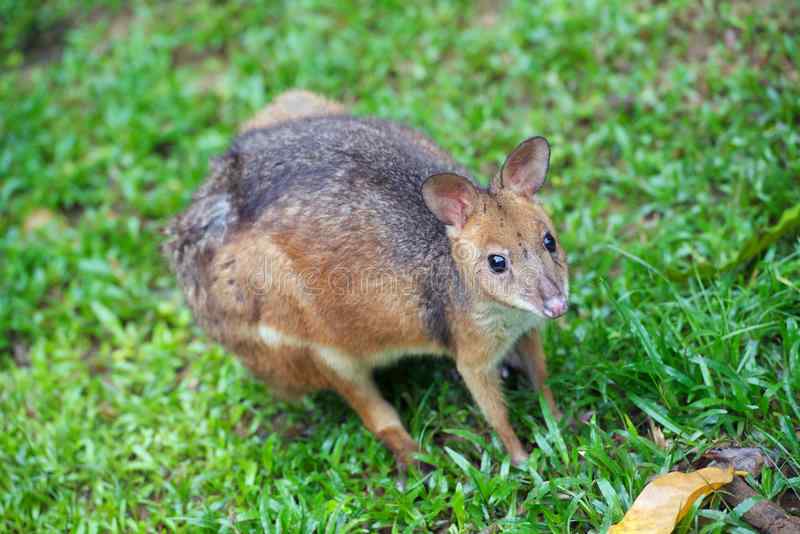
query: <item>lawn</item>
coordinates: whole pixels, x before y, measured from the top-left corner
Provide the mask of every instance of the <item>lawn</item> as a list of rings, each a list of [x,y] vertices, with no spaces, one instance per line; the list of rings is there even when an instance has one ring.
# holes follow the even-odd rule
[[[762,448],[774,461],[751,485],[767,499],[797,504],[800,487],[800,242],[794,230],[743,262],[738,257],[800,200],[800,6],[795,2],[594,1],[385,3],[211,1],[134,3],[58,0],[40,6],[5,0],[0,6],[0,532],[49,532],[602,532],[622,516],[651,476],[692,465],[711,447],[730,443]],[[391,456],[334,394],[315,394],[296,406],[278,401],[195,325],[159,252],[164,222],[184,207],[208,170],[208,158],[223,152],[240,124],[278,93],[292,87],[308,88],[348,104],[357,113],[396,119],[423,129],[486,180],[517,141],[536,133],[549,137],[554,153],[544,194],[571,264],[571,312],[545,330],[553,391],[573,424],[553,422],[522,378],[510,377],[506,393],[515,428],[532,453],[527,467],[515,469],[449,364],[416,359],[381,374],[382,387],[435,469],[429,476],[412,473],[403,489],[397,487]],[[740,514],[714,495],[680,524],[678,532],[753,532]]]

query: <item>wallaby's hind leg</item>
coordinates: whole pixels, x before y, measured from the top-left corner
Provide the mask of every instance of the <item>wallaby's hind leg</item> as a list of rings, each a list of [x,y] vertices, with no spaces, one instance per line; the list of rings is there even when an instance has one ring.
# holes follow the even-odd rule
[[[362,420],[367,429],[380,439],[393,454],[397,462],[398,469],[402,474],[412,462],[414,463],[413,454],[419,451],[418,445],[408,433],[404,427],[396,411],[380,394],[368,369],[360,369],[353,372],[353,376],[346,378],[332,370],[328,380],[331,386],[339,395],[345,399]]]
[[[414,462],[413,455],[420,448],[405,429],[395,409],[382,397],[373,380],[370,369],[351,367],[345,373],[331,369],[314,349],[284,345],[268,347],[262,345],[238,343],[229,347],[242,355],[242,361],[253,373],[265,382],[272,393],[285,400],[296,400],[308,393],[325,389],[334,390],[345,399],[362,420],[366,427],[384,443],[394,455],[400,471],[405,471],[408,465]]]
[[[279,95],[268,105],[242,126],[240,133],[259,128],[263,128],[294,119],[312,116],[336,115],[346,113],[347,109],[341,104],[305,90],[293,89]]]
[[[247,368],[264,382],[271,393],[281,399],[289,401],[296,401],[306,394],[329,388],[327,377],[319,371],[310,349],[285,345],[273,347],[253,344],[249,345],[238,344],[233,347],[236,351]]]

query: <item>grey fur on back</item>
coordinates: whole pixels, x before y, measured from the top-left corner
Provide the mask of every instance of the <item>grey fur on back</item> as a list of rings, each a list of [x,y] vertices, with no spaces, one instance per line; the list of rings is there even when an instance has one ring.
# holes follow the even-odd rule
[[[454,283],[461,287],[444,225],[432,214],[423,201],[421,187],[426,178],[436,173],[451,172],[469,176],[467,171],[421,133],[392,122],[371,118],[336,115],[296,119],[265,128],[248,131],[234,140],[230,149],[216,161],[210,177],[197,193],[188,209],[174,220],[166,231],[171,237],[164,249],[190,300],[201,288],[202,270],[222,243],[237,231],[255,224],[265,228],[319,228],[321,232],[308,247],[319,247],[335,236],[324,235],[325,229],[367,237],[363,241],[379,244],[380,250],[346,250],[350,254],[373,254],[377,261],[387,262],[386,269],[414,273],[417,278],[423,318],[432,338],[449,345],[449,331],[446,315],[454,297]],[[286,215],[288,206],[293,206],[290,217]]]
[[[428,176],[441,172],[455,172],[466,175],[467,171],[450,158],[430,141],[417,132],[392,122],[370,118],[361,118],[342,115],[299,119],[268,128],[249,131],[235,140],[228,154],[244,158],[241,176],[230,189],[237,201],[238,212],[243,221],[251,221],[259,217],[272,202],[300,195],[304,202],[317,203],[310,195],[334,193],[350,200],[355,205],[363,204],[363,198],[370,195],[376,200],[391,201],[391,205],[381,206],[389,220],[404,219],[418,224],[435,218],[426,207],[420,194],[421,185]]]

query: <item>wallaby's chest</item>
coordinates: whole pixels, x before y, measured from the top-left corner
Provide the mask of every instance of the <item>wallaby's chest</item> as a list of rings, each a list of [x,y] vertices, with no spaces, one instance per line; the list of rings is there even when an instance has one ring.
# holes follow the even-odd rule
[[[477,305],[471,315],[471,319],[487,341],[487,345],[492,347],[491,353],[497,361],[501,360],[521,337],[532,330],[540,327],[543,320],[531,312],[516,309],[493,303]]]

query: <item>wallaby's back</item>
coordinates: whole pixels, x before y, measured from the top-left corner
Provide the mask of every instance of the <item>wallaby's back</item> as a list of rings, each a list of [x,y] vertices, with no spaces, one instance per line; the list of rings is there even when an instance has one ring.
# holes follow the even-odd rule
[[[314,258],[321,270],[326,262],[342,262],[330,268],[343,269],[354,260],[361,271],[368,269],[380,276],[413,272],[418,311],[432,339],[447,345],[449,334],[445,318],[452,282],[458,280],[444,227],[427,208],[420,193],[423,181],[433,173],[452,172],[467,175],[467,171],[423,134],[387,120],[351,117],[331,108],[330,103],[309,100],[306,114],[262,113],[243,134],[236,138],[227,153],[213,161],[210,179],[200,188],[187,212],[176,218],[167,231],[172,238],[166,245],[167,254],[196,313],[206,305],[209,279],[217,275],[208,271],[221,247],[249,229],[280,233],[283,249],[301,251],[304,257]],[[289,100],[296,108],[302,99],[280,97],[273,106]],[[214,327],[201,319],[205,327],[213,332]]]

